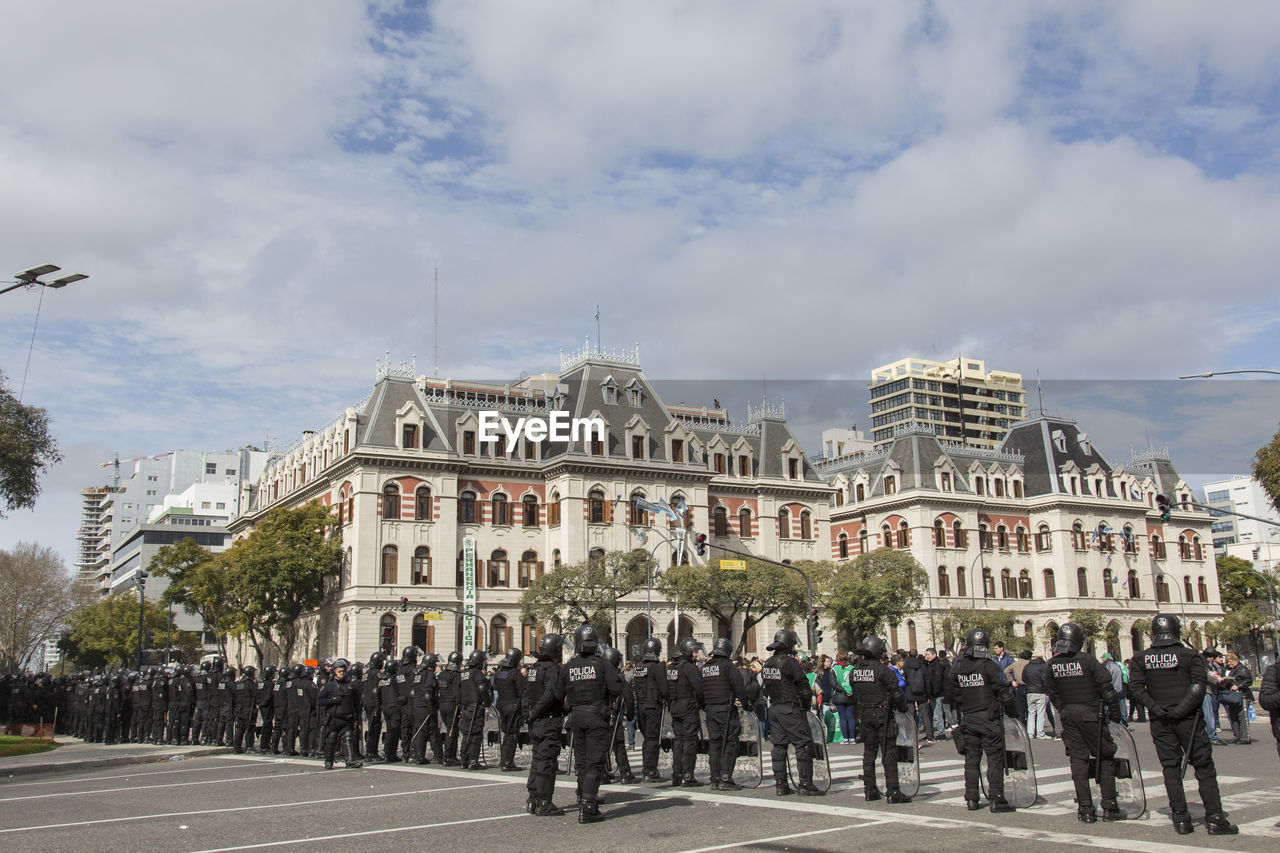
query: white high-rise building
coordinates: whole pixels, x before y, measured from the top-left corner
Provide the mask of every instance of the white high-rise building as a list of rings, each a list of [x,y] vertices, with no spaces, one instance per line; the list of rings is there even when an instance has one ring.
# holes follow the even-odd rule
[[[1222,556],[1230,552],[1247,551],[1251,560],[1254,547],[1261,545],[1280,545],[1280,515],[1259,482],[1251,477],[1236,474],[1232,479],[1206,483],[1204,487],[1205,503],[1216,509],[1271,519],[1272,524],[1233,515],[1217,515],[1212,525],[1213,542],[1216,555]]]

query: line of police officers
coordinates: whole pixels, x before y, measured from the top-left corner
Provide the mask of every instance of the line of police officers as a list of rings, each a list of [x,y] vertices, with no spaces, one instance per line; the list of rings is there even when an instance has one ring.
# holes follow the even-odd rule
[[[732,778],[742,726],[739,710],[754,708],[761,689],[768,698],[772,765],[777,795],[820,795],[813,781],[812,688],[797,658],[798,635],[786,628],[776,633],[758,681],[751,672],[732,664],[730,641],[719,638],[704,661],[701,643],[686,637],[664,665],[659,639],[647,638],[628,681],[621,676],[622,655],[602,645],[595,627],[583,624],[574,634],[573,658],[564,663],[564,637],[549,633],[540,640],[535,663],[522,670],[523,652],[510,648],[492,676],[487,675],[485,652],[450,653],[441,671],[438,657],[407,646],[398,661],[379,650],[365,666],[327,659],[319,666],[264,667],[261,683],[251,665],[238,674],[219,657],[203,664],[108,675],[84,673],[74,679],[1,682],[25,718],[68,705],[71,732],[89,741],[232,745],[237,752],[322,756],[330,769],[341,746],[347,767],[359,767],[363,758],[479,769],[487,707],[495,706],[500,728],[500,770],[516,772],[515,755],[525,725],[532,758],[527,783],[529,814],[564,815],[552,800],[560,751],[571,744],[578,777],[579,822],[601,821],[599,790],[611,752],[621,782],[636,782],[627,758],[622,720],[635,720],[642,742],[642,782],[657,782],[663,709],[671,715],[672,787],[701,787],[694,774],[700,739],[700,712],[706,713],[711,787],[720,791],[740,788]],[[1162,613],[1152,620],[1153,644],[1133,659],[1130,671],[1131,696],[1150,711],[1152,738],[1161,764],[1175,830],[1182,835],[1193,831],[1182,780],[1186,763],[1194,767],[1209,834],[1236,834],[1223,812],[1210,745],[1201,712],[1208,674],[1201,654],[1181,643],[1178,618]],[[1125,819],[1116,794],[1116,746],[1106,722],[1121,722],[1119,698],[1103,665],[1084,651],[1085,637],[1079,626],[1067,622],[1057,633],[1046,675],[1046,691],[1061,719],[1081,822],[1096,822],[1089,778],[1098,778],[1104,822]],[[987,790],[991,812],[1014,811],[1005,797],[1005,717],[1017,714],[1011,689],[990,655],[990,637],[974,628],[946,678],[946,696],[962,713],[955,744],[965,759],[965,798],[970,811],[980,808],[978,768],[984,754],[988,763]],[[864,638],[848,675],[863,739],[864,798],[901,805],[912,801],[899,789],[895,713],[908,710],[882,638]],[[788,748],[795,750],[797,778],[792,790],[787,769]],[[887,792],[876,785],[877,757],[883,766]]]

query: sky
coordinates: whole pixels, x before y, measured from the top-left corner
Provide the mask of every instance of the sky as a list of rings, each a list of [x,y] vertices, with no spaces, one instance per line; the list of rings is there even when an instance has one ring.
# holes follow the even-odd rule
[[[1167,444],[1187,479],[1243,473],[1280,418],[1274,381],[1176,380],[1178,374],[1236,368],[1280,368],[1275,340],[1280,318],[1280,5],[1268,2],[719,2],[391,2],[226,0],[216,4],[70,0],[6,9],[0,49],[0,275],[49,262],[91,278],[58,291],[17,290],[0,296],[0,369],[26,402],[49,410],[65,459],[47,478],[37,507],[0,520],[0,549],[33,538],[73,559],[80,487],[109,481],[101,462],[174,450],[221,450],[275,438],[284,447],[368,394],[383,353],[430,373],[437,342],[440,376],[498,380],[558,369],[558,356],[600,333],[604,346],[639,346],[644,370],[683,400],[689,379],[726,400],[788,394],[788,414],[811,453],[824,426],[869,425],[865,384],[873,367],[905,357],[974,357],[1043,382],[1044,408],[1074,417],[1115,464],[1133,447]],[[433,334],[433,268],[440,279],[438,340]]]

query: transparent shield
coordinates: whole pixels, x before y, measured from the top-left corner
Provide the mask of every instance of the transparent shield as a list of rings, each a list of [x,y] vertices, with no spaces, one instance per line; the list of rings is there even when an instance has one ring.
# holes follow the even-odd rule
[[[1005,716],[1003,722],[1005,756],[1004,791],[1006,800],[1016,808],[1025,809],[1035,804],[1038,794],[1034,763],[1030,741],[1024,725],[1017,719]],[[984,753],[980,763],[980,784],[986,796],[987,761]]]
[[[814,786],[824,793],[830,789],[831,781],[828,746],[825,741],[825,727],[820,719],[811,711],[807,711],[805,715],[811,735],[810,755],[812,762],[812,781]],[[800,781],[800,776],[794,747],[788,746],[788,775],[794,785]]]
[[[671,716],[668,710],[664,709],[662,715],[659,736],[659,748],[657,762],[657,770],[660,777],[671,778],[673,766],[673,757],[674,735]]]
[[[732,781],[747,788],[756,788],[761,784],[763,777],[763,743],[759,721],[753,712],[740,709],[739,714],[741,724],[737,747],[737,755],[732,774]]]
[[[501,731],[500,718],[496,710],[488,706],[485,711],[485,717],[480,759],[481,765],[490,768],[496,768],[500,765],[501,745]]]
[[[895,720],[897,729],[895,747],[898,764],[899,785],[902,793],[913,798],[918,793],[920,785],[920,776],[918,726],[914,717],[905,712],[895,712]]]
[[[1141,819],[1147,808],[1145,788],[1136,745],[1128,728],[1113,722],[1108,725],[1115,746],[1117,805],[1129,820]]]

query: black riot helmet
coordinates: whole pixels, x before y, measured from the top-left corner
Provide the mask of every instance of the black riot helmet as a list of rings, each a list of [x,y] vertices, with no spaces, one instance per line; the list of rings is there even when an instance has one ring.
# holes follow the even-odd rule
[[[278,673],[277,667],[269,665],[264,668],[263,673],[264,680],[270,680],[275,679]]]
[[[990,658],[990,638],[988,632],[981,628],[974,628],[966,633],[966,655],[972,658]]]
[[[393,676],[397,674],[399,667],[399,663],[394,659],[389,659],[384,666],[384,670],[387,675]]]
[[[789,629],[784,628],[777,631],[774,636],[773,641],[766,647],[768,651],[779,651],[785,653],[793,653],[799,642],[799,638],[795,632]]]
[[[251,680],[255,679],[257,672],[255,666],[249,665],[242,668],[242,675]]]
[[[519,666],[523,659],[524,654],[522,650],[516,647],[512,647],[507,650],[500,666],[506,668],[513,668]]]
[[[212,661],[212,672],[222,672],[225,666],[225,659],[220,656],[215,656]]]
[[[370,655],[368,664],[370,669],[377,670],[381,669],[387,660],[387,655],[381,651],[376,651]]]
[[[446,666],[446,670],[457,671],[459,670],[464,659],[459,651],[454,651],[449,653]]]
[[[316,671],[315,667],[308,665],[302,667],[302,671],[301,674],[303,678],[310,680],[315,676]]]
[[[319,662],[319,667],[322,672],[330,672],[333,666],[333,660],[329,658],[324,658]]]
[[[421,666],[431,670],[434,670],[438,664],[438,656],[432,653],[426,653],[421,660]]]
[[[654,637],[649,637],[642,643],[642,660],[649,662],[656,662],[660,660],[661,654],[662,644],[660,640]]]
[[[722,637],[716,639],[712,647],[711,656],[728,657],[732,655],[732,643],[727,637]]]
[[[605,656],[612,665],[617,668],[621,668],[623,661],[623,656],[620,650],[613,648],[609,648]]]
[[[1085,635],[1081,627],[1075,623],[1068,622],[1060,626],[1056,634],[1052,649],[1054,655],[1064,654],[1073,655],[1078,653],[1083,649],[1085,642]]]
[[[864,637],[858,649],[865,659],[874,661],[878,661],[882,660],[886,652],[886,645],[882,638],[873,635]]]
[[[687,659],[692,660],[695,652],[701,650],[705,650],[705,648],[695,637],[687,637],[679,642],[678,652],[679,656]]]
[[[1180,643],[1181,624],[1177,617],[1171,614],[1158,614],[1151,620],[1151,629],[1153,637],[1152,646],[1163,646],[1176,645]]]
[[[199,667],[202,672],[207,672],[211,670],[211,661],[205,660],[200,663]]]
[[[480,649],[475,649],[469,655],[466,662],[466,668],[471,669],[481,668],[485,665],[487,657],[485,652]]]
[[[574,632],[574,645],[576,654],[586,656],[595,654],[599,641],[599,634],[595,627],[589,624],[583,624]]]
[[[404,647],[402,651],[401,664],[406,665],[416,665],[422,653],[420,649],[415,646],[412,645]]]
[[[340,681],[345,681],[349,673],[349,662],[343,658],[339,658],[331,662],[331,671],[336,679]],[[337,674],[340,669],[343,670],[341,677]]]
[[[539,643],[536,656],[540,661],[558,661],[562,658],[564,642],[563,636],[557,633],[544,634]]]
[[[237,674],[236,668],[228,666],[224,671],[224,677],[229,680],[235,678]],[[157,672],[155,677],[161,677],[162,673]]]
[[[363,680],[365,673],[365,665],[358,661],[351,665],[350,672],[350,677],[355,680]]]

